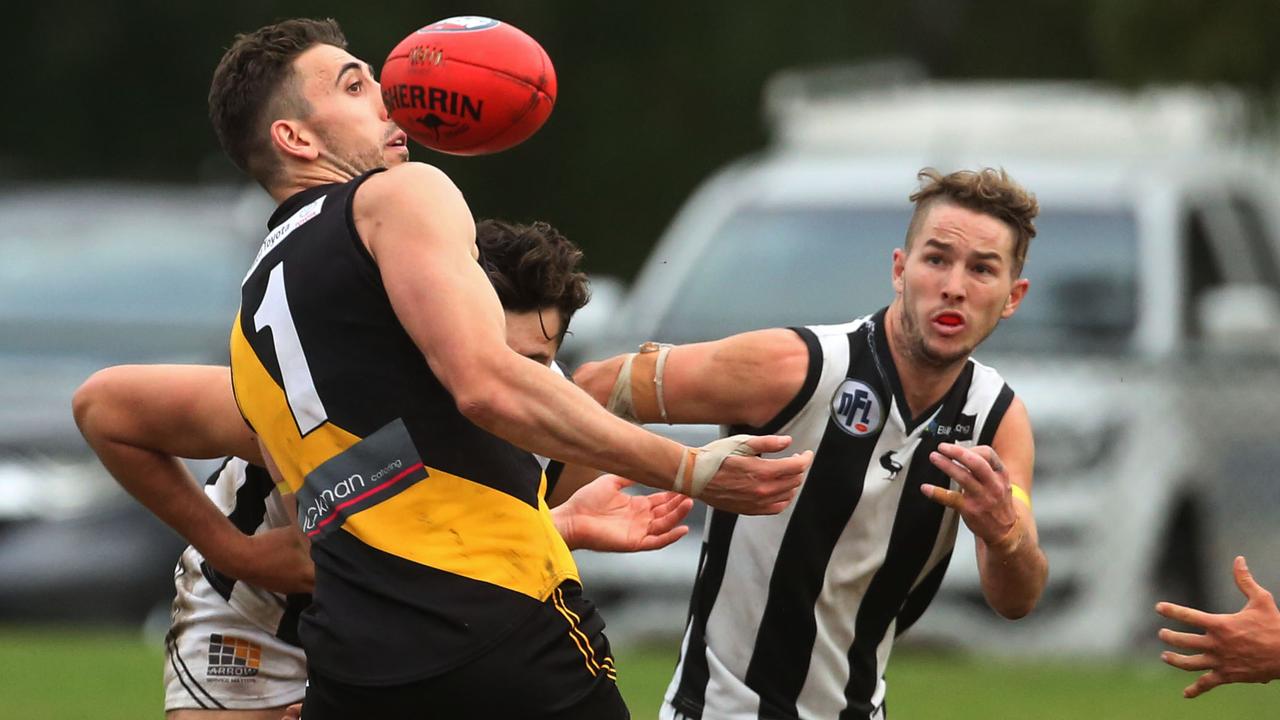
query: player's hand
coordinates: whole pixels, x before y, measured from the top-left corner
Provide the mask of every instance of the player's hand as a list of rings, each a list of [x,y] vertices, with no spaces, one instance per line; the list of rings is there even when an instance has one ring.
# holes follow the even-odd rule
[[[281,719],[282,720],[301,720],[302,703],[296,703],[285,708],[285,712]]]
[[[942,443],[929,457],[930,461],[959,486],[959,492],[929,484],[923,484],[920,489],[929,499],[956,510],[974,535],[989,545],[1004,541],[1015,531],[1018,520],[1017,511],[1013,503],[1012,487],[1005,466],[990,446],[979,446],[969,449],[953,443]]]
[[[761,515],[776,514],[785,508],[795,496],[812,461],[813,453],[809,451],[783,458],[770,459],[755,457],[761,454],[780,452],[790,446],[791,438],[787,436],[759,436],[746,439],[746,448],[750,455],[730,455],[726,457],[712,478],[696,497],[716,509],[747,515]]]
[[[645,495],[630,495],[622,491],[633,482],[615,475],[604,474],[582,487],[561,505],[552,511],[556,524],[570,548],[610,552],[631,552],[653,550],[669,545],[688,533],[689,528],[681,523],[692,508],[693,500],[684,495],[668,491]]]
[[[1159,637],[1163,642],[1195,654],[1182,654],[1166,651],[1162,653],[1161,659],[1171,666],[1190,671],[1207,671],[1183,691],[1184,697],[1194,698],[1222,684],[1237,682],[1265,683],[1280,676],[1280,614],[1272,594],[1258,584],[1249,571],[1244,557],[1236,557],[1233,569],[1237,585],[1246,598],[1245,606],[1235,614],[1212,614],[1166,602],[1156,604],[1156,611],[1164,617],[1203,629],[1203,634],[1177,632],[1166,628],[1159,630]]]
[[[309,544],[295,525],[270,530],[245,537],[244,541],[226,560],[210,558],[210,563],[220,571],[235,578],[274,592],[289,593],[311,592],[314,586],[314,566],[309,555]]]

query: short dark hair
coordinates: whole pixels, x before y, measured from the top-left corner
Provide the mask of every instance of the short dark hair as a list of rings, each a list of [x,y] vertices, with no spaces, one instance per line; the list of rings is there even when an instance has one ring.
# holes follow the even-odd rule
[[[932,167],[926,167],[917,174],[922,186],[908,198],[916,207],[909,225],[906,241],[908,247],[920,228],[929,209],[939,202],[949,203],[996,218],[1009,227],[1013,235],[1012,277],[1019,277],[1026,259],[1030,241],[1037,233],[1034,223],[1039,211],[1037,199],[1009,176],[1004,169],[983,168],[978,171],[961,170],[944,175]]]
[[[505,310],[519,312],[556,308],[562,316],[563,324],[556,341],[562,341],[574,313],[587,304],[590,298],[589,282],[585,273],[578,268],[583,256],[581,249],[546,222],[537,221],[529,224],[516,224],[494,219],[478,221],[476,242],[480,253],[480,260]]]
[[[208,99],[210,119],[221,146],[236,166],[267,188],[274,182],[281,168],[280,161],[271,148],[268,130],[271,123],[280,117],[292,114],[305,118],[312,110],[297,86],[292,63],[300,55],[315,45],[327,44],[346,49],[347,41],[337,22],[332,19],[290,19],[260,28],[250,33],[238,34],[223,56],[214,73]]]

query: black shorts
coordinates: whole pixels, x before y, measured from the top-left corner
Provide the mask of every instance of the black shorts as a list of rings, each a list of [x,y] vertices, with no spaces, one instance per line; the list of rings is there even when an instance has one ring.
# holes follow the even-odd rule
[[[350,720],[369,717],[416,720],[510,718],[534,720],[625,720],[631,717],[615,684],[616,672],[602,620],[574,583],[566,583],[527,621],[489,651],[474,660],[435,676],[405,684],[383,686],[355,685],[336,681],[310,668],[303,714],[303,720]]]

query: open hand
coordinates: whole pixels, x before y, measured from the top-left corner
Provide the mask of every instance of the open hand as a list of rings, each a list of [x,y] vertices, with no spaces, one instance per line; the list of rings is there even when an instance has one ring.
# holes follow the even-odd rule
[[[1159,637],[1164,643],[1196,654],[1182,654],[1165,651],[1160,658],[1171,666],[1190,671],[1207,671],[1183,691],[1184,697],[1194,698],[1222,684],[1237,682],[1265,683],[1280,676],[1280,613],[1272,595],[1254,580],[1243,557],[1236,557],[1233,568],[1236,584],[1246,599],[1244,607],[1235,614],[1212,614],[1168,602],[1159,602],[1155,610],[1164,617],[1204,629],[1204,634],[1179,632],[1164,628],[1159,631]]]
[[[582,487],[553,512],[567,544],[573,549],[585,549],[609,552],[632,552],[658,549],[671,544],[688,533],[689,527],[680,524],[692,508],[693,500],[681,494],[669,491],[643,495],[630,495],[622,491],[633,482],[615,475],[604,474]]]

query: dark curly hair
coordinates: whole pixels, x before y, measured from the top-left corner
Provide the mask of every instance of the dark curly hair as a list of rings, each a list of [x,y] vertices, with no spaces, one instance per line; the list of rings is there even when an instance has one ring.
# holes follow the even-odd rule
[[[346,49],[347,41],[337,22],[332,19],[289,19],[248,33],[238,34],[221,59],[214,73],[208,97],[210,119],[221,146],[236,166],[267,188],[273,183],[281,169],[281,163],[271,148],[268,129],[274,120],[287,116],[306,117],[312,110],[303,96],[294,75],[293,60],[315,45],[326,44]]]
[[[574,313],[587,304],[590,298],[589,282],[585,273],[578,268],[584,253],[549,223],[538,221],[527,224],[516,224],[494,219],[478,221],[476,242],[480,253],[480,261],[506,310],[520,312],[555,308],[559,310],[563,319],[563,325],[556,339],[557,343],[562,341]]]
[[[926,167],[917,174],[922,186],[908,198],[917,205],[907,230],[907,247],[917,234],[927,212],[936,202],[946,202],[988,215],[1001,221],[1011,229],[1014,238],[1012,276],[1016,278],[1020,275],[1027,255],[1030,241],[1036,234],[1034,220],[1040,210],[1036,198],[1017,183],[1002,169],[984,168],[978,171],[963,170],[944,175],[934,168]]]

